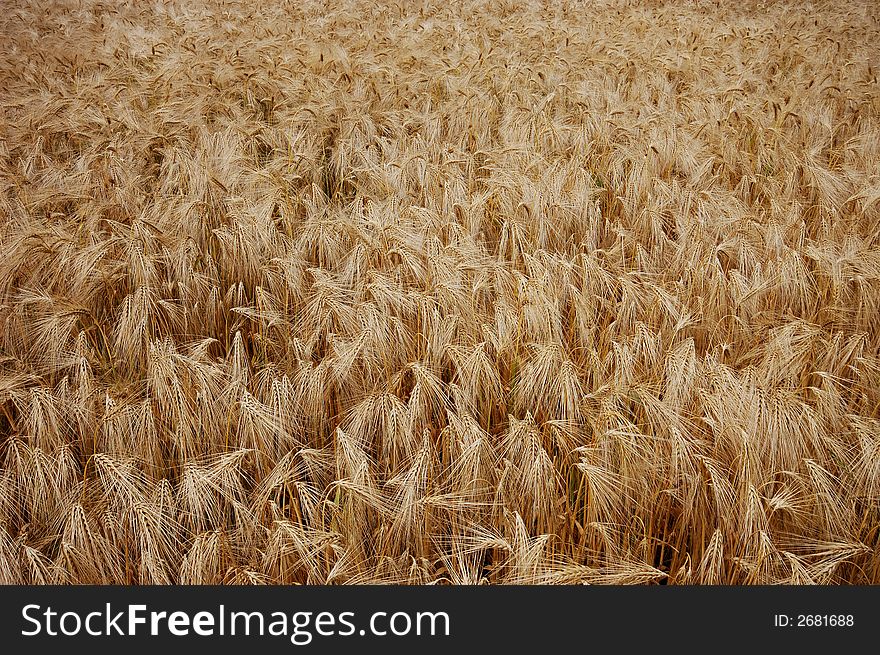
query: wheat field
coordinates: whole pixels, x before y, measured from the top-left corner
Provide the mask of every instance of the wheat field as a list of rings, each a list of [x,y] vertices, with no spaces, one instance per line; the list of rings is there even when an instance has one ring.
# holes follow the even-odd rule
[[[871,584],[880,582],[880,10],[875,2],[533,2],[501,0],[299,2],[23,0],[1,3],[0,43],[0,581],[15,584]]]

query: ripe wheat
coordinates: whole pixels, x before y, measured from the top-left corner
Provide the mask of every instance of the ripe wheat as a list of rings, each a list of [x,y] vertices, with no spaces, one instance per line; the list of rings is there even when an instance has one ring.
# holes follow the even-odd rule
[[[4,5],[0,20],[0,580],[7,583],[228,584],[485,583],[879,583],[880,577],[880,12],[875,2],[477,1],[317,2],[31,0]]]

